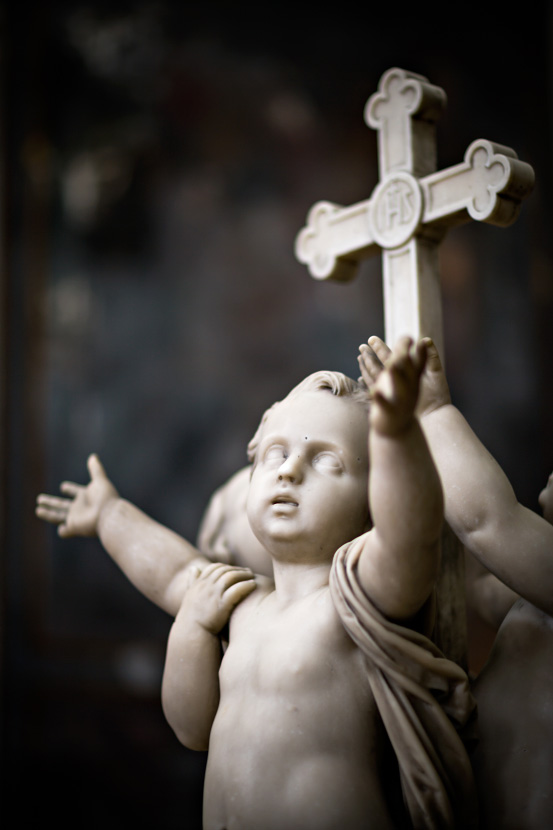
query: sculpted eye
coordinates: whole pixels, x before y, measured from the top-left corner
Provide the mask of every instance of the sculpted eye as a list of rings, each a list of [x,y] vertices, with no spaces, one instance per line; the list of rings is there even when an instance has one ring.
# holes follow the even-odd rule
[[[314,465],[325,470],[338,472],[342,470],[343,466],[338,456],[331,452],[322,452],[315,456],[313,461]]]
[[[264,455],[264,461],[269,464],[271,463],[280,464],[287,458],[287,454],[283,446],[279,445],[273,445],[268,448]]]

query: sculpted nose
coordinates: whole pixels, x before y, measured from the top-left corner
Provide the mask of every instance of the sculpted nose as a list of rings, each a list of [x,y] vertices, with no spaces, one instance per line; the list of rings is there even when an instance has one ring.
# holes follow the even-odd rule
[[[301,462],[299,457],[290,455],[279,468],[279,473],[278,477],[280,481],[286,480],[297,484],[302,479],[301,466]]]

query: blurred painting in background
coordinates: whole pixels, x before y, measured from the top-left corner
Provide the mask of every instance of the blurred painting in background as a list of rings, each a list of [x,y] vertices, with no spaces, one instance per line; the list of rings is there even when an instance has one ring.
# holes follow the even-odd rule
[[[376,137],[363,121],[363,106],[387,68],[396,65],[425,75],[448,93],[449,105],[438,127],[438,167],[458,164],[471,141],[481,136],[510,146],[536,169],[537,185],[515,225],[507,230],[475,225],[452,230],[441,248],[446,364],[454,400],[506,471],[521,501],[533,510],[553,464],[553,342],[552,17],[548,4],[532,4],[532,18],[509,19],[481,8],[477,23],[453,7],[443,21],[385,11],[362,13],[354,3],[329,12],[298,10],[293,19],[271,5],[252,17],[245,6],[170,2],[22,2],[1,11],[2,63],[2,293],[3,617],[2,678],[4,812],[12,802],[20,823],[55,820],[58,828],[199,828],[204,756],[181,747],[162,718],[159,690],[169,618],[134,591],[94,539],[59,540],[54,530],[33,518],[36,493],[57,491],[60,480],[86,481],[86,456],[98,452],[120,494],[193,542],[210,493],[246,462],[245,448],[263,410],[309,372],[328,367],[357,377],[356,348],[372,334],[383,335],[380,260],[367,261],[351,285],[316,283],[294,259],[293,242],[310,206],[320,198],[346,205],[369,196],[377,180]],[[491,634],[473,623],[472,660],[478,670]]]

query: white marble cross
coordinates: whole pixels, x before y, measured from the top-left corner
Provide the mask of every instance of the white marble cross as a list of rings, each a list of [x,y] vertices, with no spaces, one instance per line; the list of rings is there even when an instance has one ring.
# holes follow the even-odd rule
[[[315,204],[308,215],[308,223],[296,238],[296,256],[316,279],[351,280],[360,261],[382,249],[384,294],[385,339],[391,346],[403,333],[417,338],[431,336],[443,357],[442,317],[438,257],[439,244],[448,228],[472,219],[506,227],[517,218],[522,200],[532,189],[535,177],[531,166],[519,160],[512,149],[479,138],[468,147],[462,163],[436,173],[436,150],[435,127],[446,101],[444,90],[430,84],[425,77],[393,67],[382,76],[378,91],[368,101],[365,111],[366,124],[378,131],[380,181],[370,198],[347,208],[325,201]]]
[[[444,359],[438,253],[439,245],[449,227],[474,219],[506,227],[517,218],[522,201],[532,189],[535,177],[531,166],[519,160],[512,149],[481,139],[468,146],[463,163],[437,172],[435,127],[446,102],[445,93],[422,76],[395,68],[382,75],[378,92],[369,99],[364,113],[367,124],[378,131],[379,170],[380,180],[371,197],[350,207],[343,207],[327,202],[316,203],[308,214],[308,224],[296,238],[296,255],[316,279],[352,280],[361,260],[381,250],[383,263],[385,338],[391,347],[401,335],[408,334],[416,339],[429,335]],[[437,620],[434,633],[435,641],[446,655],[466,667],[467,653],[463,553],[459,542],[446,525],[442,540],[442,566],[437,588]]]

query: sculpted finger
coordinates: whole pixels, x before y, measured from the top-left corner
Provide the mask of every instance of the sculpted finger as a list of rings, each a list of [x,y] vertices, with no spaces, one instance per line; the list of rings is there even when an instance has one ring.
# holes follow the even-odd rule
[[[87,461],[87,466],[91,479],[102,478],[100,477],[107,478],[107,475],[103,466],[99,458],[96,454],[91,454]]]
[[[226,589],[223,596],[223,600],[227,608],[232,609],[255,589],[256,585],[255,579],[251,578],[251,579],[241,581],[232,585]]]
[[[60,491],[74,497],[82,490],[85,489],[83,485],[68,481],[63,481],[60,486]]]
[[[410,351],[410,356],[415,369],[420,374],[424,369],[427,359],[427,345],[423,339],[412,345]]]
[[[59,525],[58,530],[58,535],[62,538],[69,538],[73,536],[74,534],[67,525],[67,524],[64,523]]]
[[[52,496],[45,494],[40,494],[37,498],[37,505],[56,510],[64,510],[66,514],[70,506],[74,502],[70,499],[65,499],[60,497]]]
[[[38,504],[35,510],[35,515],[39,518],[52,524],[59,524],[64,521],[67,513],[63,514],[59,511]]]
[[[393,373],[389,365],[379,376],[373,387],[373,391],[385,397],[389,397],[393,394],[394,388]]]
[[[360,368],[363,381],[368,388],[373,385],[383,368],[382,364],[371,348],[367,344],[362,344],[359,348],[360,353],[358,357],[358,361]]]
[[[408,351],[396,347],[386,363],[385,370],[377,381],[379,381],[388,375],[389,383],[394,385],[400,382],[409,383],[414,374],[414,369]]]
[[[51,494],[40,493],[37,497],[37,504],[47,504],[51,502],[51,501],[60,497],[58,497],[50,495]]]
[[[370,389],[374,382],[374,379],[371,372],[368,370],[366,365],[361,354],[357,358],[361,374],[361,376],[358,380],[359,383],[363,383],[367,389]]]
[[[247,568],[237,568],[231,567],[227,572],[218,576],[217,581],[221,583],[223,590],[225,590],[232,585],[245,581],[250,580],[254,578],[253,572]]]
[[[381,385],[379,387],[390,400],[397,400],[398,396],[403,394],[412,387],[416,382],[418,377],[418,373],[408,353],[398,355],[394,352],[386,367],[386,371],[382,376]]]
[[[359,346],[359,350],[365,364],[367,365],[367,369],[377,377],[384,367],[382,362],[370,345],[364,343]]]
[[[415,379],[419,377],[423,370],[426,362],[426,354],[427,348],[425,342],[421,341],[414,343],[411,338],[407,337],[400,339],[387,364],[387,368],[404,378],[407,382],[412,383]]]
[[[192,580],[196,580],[200,577],[202,573],[202,569],[197,564],[191,563],[187,569],[187,573],[188,577]]]
[[[220,573],[230,566],[223,563],[217,562],[213,562],[209,564],[202,570],[200,575],[202,579],[216,579],[219,571]]]
[[[386,368],[390,373],[398,375],[407,376],[413,373],[413,362],[410,356],[409,352],[402,352],[397,354],[394,352],[387,364]]]
[[[431,371],[442,371],[442,363],[437,349],[432,339],[426,336],[421,342],[425,345],[426,355],[426,360],[427,368]]]
[[[423,338],[427,354],[425,367],[421,377],[420,393],[417,408],[419,416],[423,417],[438,408],[451,402],[450,392],[437,348],[430,338]]]
[[[376,336],[371,336],[368,341],[368,344],[373,350],[383,365],[385,363],[391,353],[391,349],[387,345],[382,339]]]
[[[389,365],[403,359],[408,356],[413,342],[411,337],[406,335],[398,338],[391,353],[387,360],[385,365]]]

